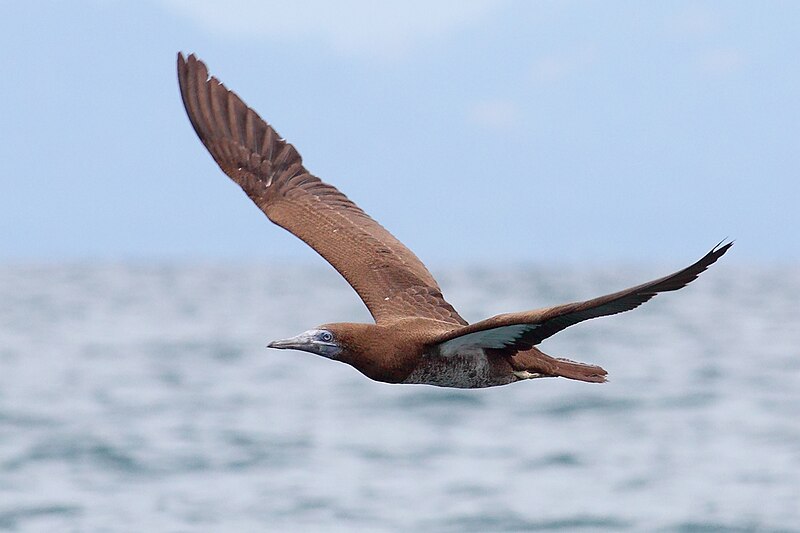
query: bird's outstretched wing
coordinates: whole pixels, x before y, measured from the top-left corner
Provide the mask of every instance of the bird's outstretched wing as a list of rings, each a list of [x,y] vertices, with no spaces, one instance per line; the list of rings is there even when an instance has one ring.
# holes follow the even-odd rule
[[[471,348],[483,348],[496,355],[512,355],[520,351],[527,350],[563,329],[588,319],[615,314],[631,310],[654,297],[657,293],[678,290],[695,279],[729,249],[733,243],[720,243],[700,260],[684,269],[665,277],[618,292],[590,300],[530,311],[502,314],[446,333],[431,341],[430,346],[436,346],[442,355],[452,355]]]
[[[443,297],[436,281],[423,264],[413,253],[336,188],[323,182],[305,169],[299,153],[236,95],[215,78],[209,78],[207,67],[192,54],[186,59],[178,53],[178,77],[183,102],[194,129],[219,166],[271,220],[304,241],[330,263],[353,287],[378,323],[409,317],[427,317],[460,325],[467,324]]]

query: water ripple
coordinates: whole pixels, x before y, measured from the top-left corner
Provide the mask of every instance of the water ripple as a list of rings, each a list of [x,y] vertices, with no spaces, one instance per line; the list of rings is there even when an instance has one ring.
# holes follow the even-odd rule
[[[375,384],[345,365],[306,354],[266,351],[265,343],[331,320],[368,320],[367,312],[335,271],[266,265],[119,265],[59,265],[25,268],[0,267],[0,437],[0,529],[24,531],[388,531],[794,531],[800,522],[796,488],[800,485],[800,269],[715,269],[680,293],[661,296],[633,312],[575,326],[546,341],[545,351],[600,363],[611,372],[612,382],[602,386],[550,379],[479,391]],[[654,273],[629,270],[518,269],[453,269],[440,277],[449,296],[471,318],[602,294]],[[298,294],[312,294],[314,305],[298,305]]]

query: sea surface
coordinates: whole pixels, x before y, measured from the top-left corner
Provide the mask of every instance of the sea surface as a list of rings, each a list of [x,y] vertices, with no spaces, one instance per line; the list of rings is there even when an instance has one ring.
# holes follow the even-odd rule
[[[734,267],[724,258],[685,290],[661,295],[633,312],[579,324],[542,343],[546,353],[604,365],[611,381],[603,385],[544,378],[486,390],[452,390],[420,385],[388,385],[370,381],[350,367],[301,352],[268,350],[265,344],[328,321],[369,320],[354,292],[329,268],[281,264],[79,264],[0,267],[0,531],[66,532],[435,531],[680,531],[800,531],[800,267]],[[600,295],[667,274],[684,264],[622,268],[466,268],[435,271],[446,295],[468,320]]]

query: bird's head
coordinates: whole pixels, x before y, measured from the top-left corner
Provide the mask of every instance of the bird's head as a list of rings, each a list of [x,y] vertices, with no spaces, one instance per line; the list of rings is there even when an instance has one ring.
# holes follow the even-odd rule
[[[320,326],[319,328],[311,329],[304,332],[296,336],[285,339],[273,341],[268,344],[268,347],[279,349],[292,349],[304,351],[316,354],[331,359],[336,359],[342,352],[344,348],[333,329],[336,329],[326,326]]]
[[[350,365],[374,380],[394,383],[402,381],[412,369],[408,367],[417,364],[416,359],[403,357],[396,350],[406,351],[415,349],[407,342],[398,342],[387,328],[373,324],[355,323],[333,323],[322,325],[304,332],[294,337],[271,342],[268,347],[280,349],[294,349],[312,353]]]

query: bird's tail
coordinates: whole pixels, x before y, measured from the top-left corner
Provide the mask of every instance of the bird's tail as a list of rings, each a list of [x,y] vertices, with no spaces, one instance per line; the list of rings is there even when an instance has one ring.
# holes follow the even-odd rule
[[[570,379],[588,382],[602,383],[607,381],[607,372],[600,366],[577,362],[567,359],[551,357],[534,347],[529,350],[519,352],[510,358],[512,366],[515,371],[527,371],[533,374],[538,374],[551,377],[564,377]]]

